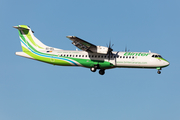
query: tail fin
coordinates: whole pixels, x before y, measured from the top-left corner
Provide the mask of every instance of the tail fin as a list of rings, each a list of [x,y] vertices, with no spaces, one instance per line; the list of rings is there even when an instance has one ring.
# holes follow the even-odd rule
[[[25,25],[17,25],[19,26],[14,26],[14,28],[18,29],[20,39],[22,48],[22,51],[25,52],[29,51],[29,49],[36,51],[38,51],[51,49],[53,48],[45,45],[35,37],[33,33],[34,33],[30,28],[29,26]]]

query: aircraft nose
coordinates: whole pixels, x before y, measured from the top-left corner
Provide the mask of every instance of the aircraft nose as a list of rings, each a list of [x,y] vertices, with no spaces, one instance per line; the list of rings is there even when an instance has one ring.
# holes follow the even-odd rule
[[[170,63],[167,61],[165,61],[165,66],[169,66]]]

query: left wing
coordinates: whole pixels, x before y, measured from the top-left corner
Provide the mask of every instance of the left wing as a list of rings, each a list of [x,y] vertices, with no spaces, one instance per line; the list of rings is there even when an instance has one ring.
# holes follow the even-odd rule
[[[86,41],[79,38],[75,36],[68,36],[66,37],[73,41],[72,44],[79,48],[80,49],[84,51],[95,53],[106,54],[108,53],[109,49],[108,47],[101,46],[97,46]]]
[[[75,36],[68,36],[66,37],[73,41],[72,44],[79,48],[80,49],[84,51],[88,51],[93,52],[89,49],[96,49],[96,46],[79,38]]]

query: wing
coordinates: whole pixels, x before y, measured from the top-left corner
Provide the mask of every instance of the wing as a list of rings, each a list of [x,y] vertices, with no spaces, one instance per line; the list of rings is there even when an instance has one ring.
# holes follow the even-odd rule
[[[94,53],[107,54],[109,49],[108,47],[101,46],[97,46],[86,41],[79,38],[75,36],[68,36],[66,37],[73,41],[72,44],[79,48],[80,49],[84,51],[90,52]]]
[[[79,48],[80,49],[84,51],[91,52],[95,49],[96,49],[96,46],[90,43],[79,38],[75,36],[68,36],[66,37],[73,41],[72,44]]]

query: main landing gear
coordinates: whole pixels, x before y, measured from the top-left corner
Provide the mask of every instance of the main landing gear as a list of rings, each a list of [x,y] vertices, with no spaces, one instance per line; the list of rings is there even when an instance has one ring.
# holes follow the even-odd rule
[[[105,74],[105,70],[104,69],[100,69],[99,72],[100,75],[104,75]]]
[[[93,72],[96,72],[97,68],[98,69],[100,69],[99,71],[100,76],[101,75],[104,75],[105,73],[105,69],[101,69],[100,68],[98,65],[96,66],[94,66],[89,69]]]
[[[93,72],[96,72],[97,68],[93,67],[89,69]]]

